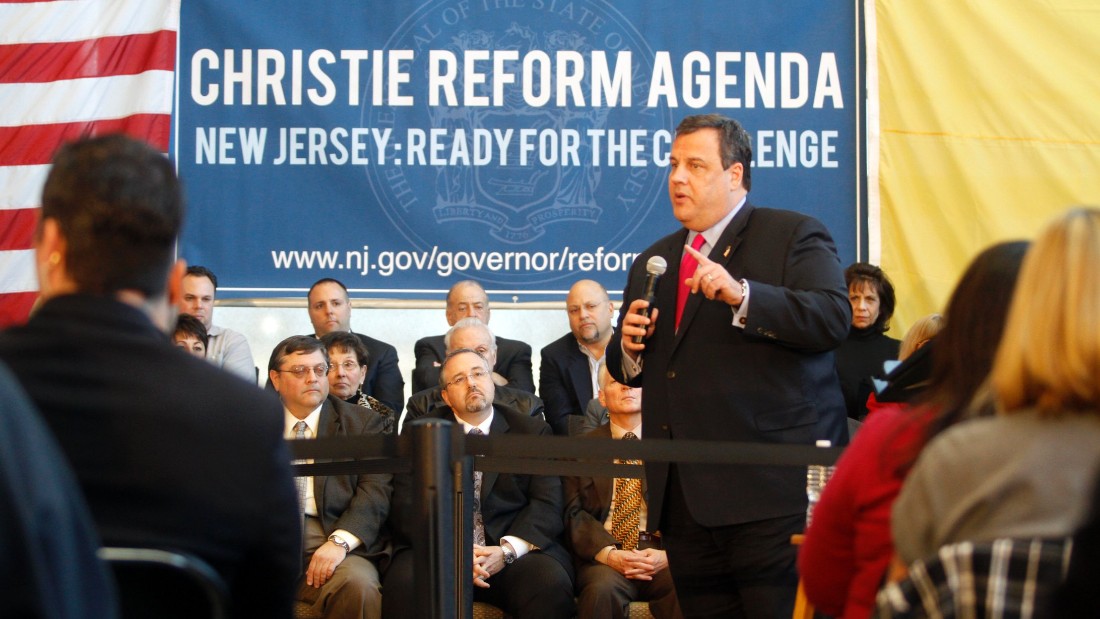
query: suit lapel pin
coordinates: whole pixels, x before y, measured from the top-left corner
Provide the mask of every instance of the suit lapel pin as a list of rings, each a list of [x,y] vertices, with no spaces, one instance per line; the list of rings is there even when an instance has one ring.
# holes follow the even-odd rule
[[[723,257],[727,257],[728,259],[728,256],[733,246],[729,245],[728,244],[723,253]]]

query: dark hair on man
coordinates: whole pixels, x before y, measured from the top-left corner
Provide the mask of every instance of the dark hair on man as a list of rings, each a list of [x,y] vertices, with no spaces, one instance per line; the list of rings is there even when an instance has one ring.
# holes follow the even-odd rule
[[[340,281],[333,278],[322,278],[313,283],[310,288],[307,294],[307,297],[312,294],[313,290],[320,285],[327,283],[332,283],[338,285],[345,292],[345,296],[348,296],[348,291],[345,285]]]
[[[123,135],[110,135],[82,140],[65,145],[57,152],[43,190],[41,221],[55,220],[66,241],[66,267],[81,292],[104,295],[123,290],[136,290],[148,297],[157,297],[165,292],[167,277],[175,258],[175,242],[182,226],[184,207],[180,184],[168,159],[149,145]]]
[[[480,353],[473,349],[467,348],[460,348],[446,354],[440,366],[439,379],[439,384],[441,389],[445,389],[447,382],[445,378],[445,369],[449,362],[452,358],[461,354],[468,353],[473,354],[480,358],[484,364],[487,371],[492,371],[487,359]]]
[[[268,371],[279,370],[282,363],[289,355],[300,353],[309,354],[316,351],[321,351],[325,359],[325,363],[329,364],[329,359],[326,347],[321,340],[309,336],[295,335],[285,339],[276,346],[271,355],[269,362]]]
[[[738,121],[719,114],[704,114],[685,117],[676,128],[676,135],[686,135],[702,129],[714,128],[718,130],[720,142],[720,153],[723,169],[727,169],[735,163],[741,163],[743,167],[742,185],[746,191],[751,190],[751,167],[752,153],[751,136]]]
[[[209,336],[207,330],[201,320],[198,319],[191,315],[182,313],[178,315],[176,325],[173,334],[174,336],[181,334],[190,335],[202,342],[204,347],[208,347]]]
[[[879,299],[879,314],[874,324],[868,329],[883,332],[889,330],[889,322],[893,315],[896,304],[895,291],[891,281],[880,267],[867,263],[858,262],[850,265],[846,268],[844,273],[846,285],[849,291],[856,285],[866,284],[872,287]]]
[[[208,278],[216,290],[218,286],[218,281],[216,276],[214,273],[204,266],[196,265],[187,266],[185,276],[199,276]]]
[[[327,351],[334,351],[354,354],[357,360],[360,365],[369,365],[370,356],[368,350],[356,334],[342,331],[334,331],[319,337]]]

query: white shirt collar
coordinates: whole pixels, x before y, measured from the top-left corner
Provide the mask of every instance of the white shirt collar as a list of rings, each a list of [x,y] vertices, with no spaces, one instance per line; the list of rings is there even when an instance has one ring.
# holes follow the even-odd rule
[[[308,428],[307,433],[307,438],[316,438],[318,434],[319,418],[321,409],[324,404],[324,400],[322,403],[309,414],[304,420]],[[295,437],[294,427],[300,420],[296,417],[284,406],[284,412],[285,430],[284,437],[292,439]]]
[[[475,426],[485,435],[489,435],[490,426],[495,415],[495,406],[487,418],[480,424],[476,426],[470,424],[461,419],[458,414],[455,414],[456,419],[463,425],[463,433],[468,434]]]
[[[633,432],[638,439],[642,439],[642,425],[639,415],[639,421],[633,428],[624,428],[615,424],[614,421],[610,422],[610,427],[612,438],[616,439],[620,439],[628,432]]]
[[[747,201],[747,193],[729,213],[711,227],[699,233],[703,236],[706,241],[701,252],[705,255],[717,244],[725,229],[734,217],[743,207]],[[690,231],[686,240],[688,245],[691,245],[696,233]]]

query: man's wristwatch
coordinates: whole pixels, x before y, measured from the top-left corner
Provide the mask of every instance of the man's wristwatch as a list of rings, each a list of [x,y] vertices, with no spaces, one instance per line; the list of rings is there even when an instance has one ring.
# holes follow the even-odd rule
[[[350,544],[338,535],[332,534],[327,539],[331,542],[342,547],[345,551],[345,553],[350,553]]]
[[[504,541],[501,545],[503,556],[504,564],[509,565],[511,564],[516,560],[517,556],[515,551],[509,542]]]

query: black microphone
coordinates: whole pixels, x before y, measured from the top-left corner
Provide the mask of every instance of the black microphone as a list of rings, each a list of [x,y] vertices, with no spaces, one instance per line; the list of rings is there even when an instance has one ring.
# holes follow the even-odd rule
[[[646,266],[647,275],[645,285],[644,298],[649,304],[645,309],[641,310],[640,315],[648,317],[655,301],[656,287],[661,276],[666,272],[667,266],[666,260],[660,256],[653,256],[647,261]],[[644,336],[639,335],[633,337],[633,343],[638,344],[642,343]]]

